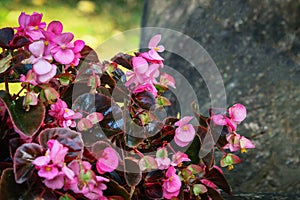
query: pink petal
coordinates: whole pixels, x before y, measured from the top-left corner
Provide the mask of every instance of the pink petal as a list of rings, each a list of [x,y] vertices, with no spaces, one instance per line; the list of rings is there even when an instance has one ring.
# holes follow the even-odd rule
[[[45,185],[49,188],[53,189],[53,190],[57,189],[61,189],[63,187],[64,183],[64,177],[63,175],[59,175],[54,178],[50,180],[47,179],[43,181]]]
[[[132,60],[132,64],[135,72],[141,74],[146,73],[148,69],[148,62],[144,59],[140,57],[133,57]]]
[[[119,163],[118,162],[118,157],[116,152],[113,148],[109,147],[105,148],[102,155],[104,156],[100,158],[99,158],[97,162],[96,167],[98,171],[100,174],[104,174],[106,172],[111,172],[117,168]]]
[[[20,26],[24,28],[24,27],[28,25],[30,20],[30,15],[28,15],[23,12],[22,12],[19,17],[18,21]]]
[[[44,51],[44,41],[40,40],[42,41],[37,41],[30,44],[29,47],[29,51],[36,57],[41,57],[43,55]]]
[[[157,52],[158,51],[159,52],[163,52],[165,49],[166,48],[162,45],[160,45],[155,48],[158,48]]]
[[[87,118],[83,118],[77,123],[77,127],[79,131],[82,131],[87,130],[93,127],[93,126],[92,122],[88,119]]]
[[[157,53],[158,52],[153,49],[152,48],[149,52],[150,57],[155,60],[165,60]]]
[[[40,24],[41,20],[43,15],[38,13],[33,13],[30,17],[30,25],[35,26]]]
[[[41,177],[49,179],[53,179],[54,177],[58,175],[59,171],[58,170],[55,166],[51,165],[45,165],[47,166],[43,166],[38,172],[38,175]]]
[[[62,168],[62,172],[70,179],[73,179],[75,175],[73,171],[69,168],[65,166]]]
[[[81,40],[76,40],[74,43],[74,45],[73,52],[76,53],[80,52],[84,47],[85,46],[85,42]]]
[[[148,47],[151,49],[156,47],[159,43],[161,39],[161,35],[159,34],[155,35],[150,39],[150,40],[148,44]]]
[[[65,33],[61,33],[63,34],[59,35],[53,39],[54,42],[60,45],[66,45],[72,41],[74,37],[75,36],[71,33],[67,32]]]
[[[104,117],[102,113],[96,112],[92,112],[94,113],[89,114],[86,118],[92,122],[92,124],[94,124],[98,123],[98,122],[103,120]]]
[[[218,125],[223,126],[227,124],[226,117],[224,115],[218,114],[216,115],[211,116],[211,118],[216,125]]]
[[[39,156],[41,157],[37,157],[32,163],[37,166],[41,167],[47,165],[48,165],[48,164],[50,161],[50,157],[48,156]]]
[[[47,29],[47,31],[49,31],[55,34],[56,35],[58,35],[62,33],[63,27],[62,23],[59,21],[53,21],[49,23]]]
[[[34,72],[38,75],[44,75],[48,73],[52,70],[52,65],[50,63],[43,59],[39,59],[39,61],[34,64],[33,63],[33,68]]]
[[[57,69],[56,65],[52,64],[52,68],[50,72],[46,74],[38,76],[37,78],[39,82],[44,83],[48,81],[56,75],[56,71]]]
[[[60,50],[54,54],[54,57],[56,61],[62,64],[70,64],[73,60],[75,56],[73,51],[70,49],[61,50],[63,49]]]
[[[176,137],[174,137],[174,141],[178,146],[183,147],[187,146],[190,142],[183,142]]]
[[[238,103],[238,104],[233,105],[233,106],[228,109],[229,115],[232,120],[238,122],[238,123],[242,121],[246,118],[247,113],[246,109],[244,105]]]
[[[184,117],[180,120],[175,123],[174,125],[177,126],[184,126],[185,125],[193,119],[193,116],[186,116]]]

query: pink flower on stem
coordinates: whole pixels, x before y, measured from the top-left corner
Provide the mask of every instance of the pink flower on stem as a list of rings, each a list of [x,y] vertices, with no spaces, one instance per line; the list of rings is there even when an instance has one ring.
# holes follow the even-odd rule
[[[42,18],[43,15],[35,12],[32,13],[32,15],[24,14],[26,13],[22,12],[18,19],[19,23],[20,26],[16,28],[17,32],[18,35],[25,36],[29,36],[31,40],[38,40],[44,37],[42,33],[42,30],[46,27],[46,23],[45,22],[41,22]]]
[[[133,93],[135,94],[146,91],[150,92],[154,97],[154,99],[157,95],[157,90],[154,85],[149,83],[145,83],[145,84],[137,86],[134,90]]]
[[[84,47],[85,46],[85,42],[81,40],[76,40],[74,43],[73,54],[74,52],[74,58],[72,62],[71,61],[71,65],[76,66],[78,65],[81,57],[80,51],[81,53],[81,51]]]
[[[45,55],[44,52],[45,46],[43,41],[42,40],[31,43],[29,46],[29,50],[32,54],[32,55],[29,59],[33,65],[33,72],[36,74],[37,80],[38,81],[42,83],[44,83],[48,81],[56,75],[56,71],[57,67],[49,62],[50,61],[52,60],[52,56],[49,54]]]
[[[126,74],[127,77],[129,77],[129,79],[125,84],[126,87],[131,86],[129,85],[133,83],[138,86],[143,84],[148,83],[152,84],[158,82],[155,80],[159,75],[159,65],[157,64],[153,64],[149,65],[147,61],[144,58],[140,57],[133,57],[132,60],[133,69],[134,71],[133,72],[129,71]]]
[[[177,145],[181,147],[187,146],[194,138],[195,134],[195,130],[192,124],[188,124],[189,121],[192,120],[193,117],[191,116],[187,116],[183,118],[175,123],[175,126],[178,126],[175,131],[175,133],[174,140]]]
[[[80,193],[84,195],[86,197],[90,199],[101,200],[107,199],[107,198],[103,196],[103,191],[108,187],[102,182],[110,182],[108,181],[110,180],[100,176],[96,176],[92,169],[91,170],[91,165],[89,162],[78,160],[73,160],[68,166],[74,173],[75,175],[73,179],[68,179],[64,185],[64,190],[71,190],[76,193]]]
[[[177,152],[172,156],[172,160],[171,165],[174,166],[179,166],[183,163],[181,162],[191,161],[188,157],[188,155],[179,151]]]
[[[109,147],[108,147],[103,150],[102,154],[98,160],[96,164],[97,171],[101,174],[103,174],[107,172],[111,172],[115,170],[118,166],[119,164],[118,160],[119,160],[117,153],[113,148]]]
[[[158,167],[158,169],[163,170],[169,168],[169,167],[171,163],[170,157],[169,159],[168,157],[168,153],[166,148],[164,147],[162,148],[158,148],[156,153],[156,157],[155,159],[157,163]]]
[[[220,114],[213,114],[211,117],[211,118],[214,123],[214,124],[222,126],[227,126],[230,132],[236,131],[237,127],[237,125],[241,123],[246,117],[247,114],[245,106],[242,106],[244,105],[238,103],[234,105],[228,109],[228,116]]]
[[[166,172],[166,179],[164,180],[163,187],[163,197],[167,199],[171,199],[172,197],[176,197],[179,195],[181,186],[182,185],[181,181],[179,177],[176,173],[176,169],[172,166],[170,166]]]
[[[64,182],[64,178],[65,176],[70,179],[74,178],[74,173],[72,170],[65,166],[65,157],[69,149],[65,147],[60,143],[56,140],[51,139],[47,143],[48,148],[45,155],[43,156],[38,157],[32,162],[38,170],[38,175],[46,179],[42,182],[44,182],[46,186],[52,189],[61,189],[63,186]]]
[[[222,148],[227,149],[228,149],[232,152],[241,150],[242,153],[244,153],[248,150],[245,149],[251,148],[255,148],[255,146],[250,140],[245,137],[240,135],[240,134],[235,133],[231,133],[229,134],[228,134],[226,138],[227,138],[228,144],[227,144]]]
[[[60,126],[63,127],[75,127],[76,125],[76,121],[75,123],[74,119],[78,119],[82,118],[82,114],[78,112],[75,113],[73,110],[69,109],[66,103],[62,100],[58,98],[56,103],[55,103],[50,106],[49,115],[55,118]]]
[[[74,45],[74,44],[70,42],[73,40],[74,36],[72,33],[66,32],[68,33],[63,33],[54,37],[53,40],[53,42],[57,45],[51,49],[51,53],[53,54],[55,60],[58,62],[62,64],[71,64],[75,57],[75,55],[73,51]]]
[[[148,47],[150,50],[148,53],[151,58],[158,60],[163,60],[163,58],[156,52],[163,52],[165,49],[163,45],[158,45],[161,39],[161,35],[159,34],[155,35],[150,39],[150,40],[148,44]]]

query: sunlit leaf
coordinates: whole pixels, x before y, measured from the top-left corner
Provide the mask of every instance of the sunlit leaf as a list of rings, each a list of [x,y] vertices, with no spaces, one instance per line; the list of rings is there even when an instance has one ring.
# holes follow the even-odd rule
[[[12,120],[12,121],[15,131],[25,137],[29,137],[35,134],[39,129],[43,123],[43,122],[45,115],[45,109],[44,105],[40,102],[37,106],[32,106],[29,111],[25,111],[22,104],[23,98],[19,98],[18,100],[14,101],[11,97],[9,93],[5,91],[0,91],[0,100],[2,100],[8,110],[10,116]]]

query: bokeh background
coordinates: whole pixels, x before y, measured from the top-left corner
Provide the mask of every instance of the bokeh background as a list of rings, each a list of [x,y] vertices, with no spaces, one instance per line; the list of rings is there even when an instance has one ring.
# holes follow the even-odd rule
[[[143,0],[92,0],[45,0],[0,0],[0,27],[12,26],[13,27],[18,26],[18,17],[22,11],[30,14],[33,12],[43,13],[43,20],[47,23],[53,20],[58,20],[63,23],[65,32],[70,32],[74,33],[76,39],[82,39],[90,46],[94,48],[100,45],[104,41],[114,35],[130,29],[139,28],[142,14]],[[138,48],[139,38],[139,34],[131,42],[135,44]]]

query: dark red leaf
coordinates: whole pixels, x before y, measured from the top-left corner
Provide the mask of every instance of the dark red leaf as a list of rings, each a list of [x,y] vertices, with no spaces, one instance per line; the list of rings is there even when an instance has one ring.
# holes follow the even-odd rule
[[[86,45],[85,45],[83,49],[82,49],[80,53],[82,57],[80,58],[83,60],[89,62],[87,61],[95,62],[99,62],[99,59],[97,53],[90,47]]]
[[[162,170],[153,170],[149,172],[148,172],[145,178],[145,182],[148,183],[146,182],[152,183],[161,182],[162,178],[163,179],[165,174],[164,173]]]
[[[208,180],[212,181],[212,182],[225,192],[229,194],[231,194],[231,187],[229,185],[222,172],[220,172],[217,168],[213,167],[212,169],[206,172],[204,177]]]
[[[195,135],[195,136],[192,143],[191,144],[185,153],[186,153],[191,160],[192,163],[195,164],[199,164],[200,161],[199,152],[201,148],[201,145],[200,140],[198,135]]]
[[[107,196],[114,195],[118,195],[124,198],[124,200],[130,200],[130,196],[126,189],[116,182],[114,180],[110,179],[111,180],[107,183],[105,183],[108,189],[104,190],[104,195]]]
[[[14,157],[14,168],[15,178],[17,183],[22,183],[26,181],[30,176],[34,167],[32,163],[32,161],[36,158],[40,156],[42,156],[42,148],[40,145],[33,143],[25,143],[17,149],[15,154]]]
[[[78,158],[82,158],[83,150],[83,145],[84,147],[83,141],[81,135],[81,133],[74,131],[71,130],[67,128],[48,128],[50,129],[46,129],[40,133],[39,137],[39,141],[41,145],[45,148],[49,148],[47,146],[47,141],[51,139],[55,139],[69,149],[65,159],[66,159],[66,163],[74,159]]]
[[[15,49],[25,46],[30,43],[30,40],[23,36],[17,36],[15,37],[14,37],[12,41],[10,43],[10,47],[11,49]]]
[[[9,44],[12,39],[13,39],[14,35],[14,30],[12,28],[6,27],[8,28],[4,28],[0,29],[0,47],[5,48],[9,48]]]
[[[26,137],[24,138],[30,137],[36,133],[39,129],[43,123],[43,122],[45,115],[45,109],[44,105],[40,102],[35,106],[31,106],[30,110],[26,112],[22,105],[23,97],[15,101],[13,100],[12,99],[9,93],[5,91],[0,91],[0,99],[5,105],[12,120],[13,126],[14,126],[14,130],[22,136],[20,137]]]
[[[142,177],[139,165],[138,164],[135,160],[134,158],[127,157],[126,159],[125,157],[124,163],[125,167],[124,165],[125,170],[124,173],[125,179],[127,183],[127,185],[131,187],[134,186],[138,185],[138,184],[141,180]]]
[[[137,105],[142,108],[147,110],[151,110],[149,109],[156,104],[155,98],[154,98],[153,94],[147,91],[145,91],[135,94],[133,94],[132,97]]]
[[[132,65],[131,60],[133,56],[126,54],[120,53],[118,54],[114,57],[111,59],[111,61],[116,63],[130,70],[134,69],[133,68]]]
[[[163,197],[163,193],[162,186],[159,184],[152,184],[147,186],[146,186],[145,190],[146,196],[150,198],[151,199],[161,199]]]

